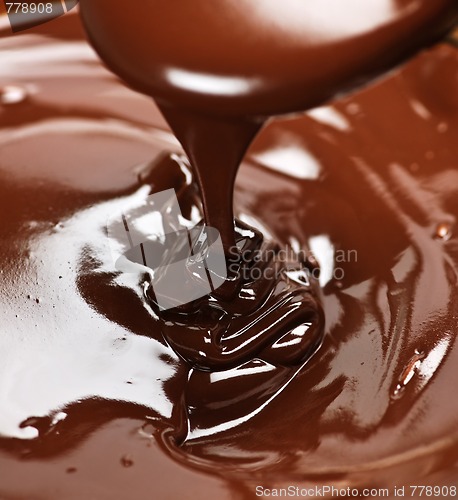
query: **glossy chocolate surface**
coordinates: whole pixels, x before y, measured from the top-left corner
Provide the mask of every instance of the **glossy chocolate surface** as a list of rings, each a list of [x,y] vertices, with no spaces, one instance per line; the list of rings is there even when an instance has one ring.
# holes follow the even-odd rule
[[[273,115],[302,111],[320,104],[337,94],[360,85],[447,32],[457,18],[458,8],[456,0],[373,0],[369,3],[364,0],[323,0],[319,2],[263,0],[222,0],[210,3],[206,0],[180,0],[172,2],[157,0],[140,0],[128,5],[122,0],[81,0],[81,14],[91,42],[108,67],[136,89],[155,99],[191,161],[199,181],[207,224],[219,230],[226,249],[234,248],[232,198],[233,186],[240,160],[265,119]]]
[[[458,102],[456,96],[458,53],[452,46],[442,44],[422,54],[385,81],[369,89],[298,117],[271,123],[256,138],[237,176],[234,211],[240,225],[253,226],[282,249],[309,249],[321,264],[320,291],[315,283],[302,296],[326,317],[324,342],[311,359],[318,337],[295,339],[307,355],[295,359],[287,345],[271,346],[244,363],[203,371],[186,362],[166,343],[168,323],[157,315],[143,289],[144,277],[116,273],[106,242],[106,222],[115,210],[136,207],[149,193],[175,187],[184,216],[195,223],[201,218],[200,193],[181,149],[150,100],[130,91],[104,69],[84,40],[76,16],[68,16],[50,25],[0,42],[1,75],[0,188],[1,225],[0,260],[1,341],[0,356],[0,498],[129,498],[171,497],[255,498],[255,485],[336,484],[362,486],[406,484],[456,484],[458,409],[452,390],[457,374],[456,330],[458,317],[456,231]],[[232,301],[219,298],[229,308]]]

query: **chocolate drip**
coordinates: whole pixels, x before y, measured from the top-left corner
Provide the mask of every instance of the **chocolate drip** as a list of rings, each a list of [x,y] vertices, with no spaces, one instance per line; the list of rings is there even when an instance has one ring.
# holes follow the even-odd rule
[[[162,106],[161,110],[187,154],[196,173],[201,193],[205,221],[208,226],[217,228],[221,234],[224,250],[228,254],[236,248],[233,208],[233,194],[236,175],[240,164],[250,144],[262,125],[261,121],[238,119],[229,120],[209,115],[204,115],[168,106]]]

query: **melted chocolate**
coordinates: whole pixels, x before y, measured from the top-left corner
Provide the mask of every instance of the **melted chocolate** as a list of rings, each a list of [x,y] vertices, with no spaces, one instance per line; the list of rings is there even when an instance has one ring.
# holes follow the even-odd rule
[[[1,293],[0,406],[0,443],[1,497],[10,498],[150,497],[153,487],[158,497],[177,497],[254,498],[256,484],[344,484],[359,487],[410,483],[443,484],[456,482],[458,409],[449,391],[456,378],[457,257],[456,250],[456,173],[458,114],[456,87],[458,60],[456,49],[443,45],[422,55],[384,83],[310,114],[269,124],[255,141],[236,180],[235,207],[239,233],[249,224],[271,238],[255,240],[259,248],[272,240],[280,249],[311,249],[320,263],[326,328],[323,346],[308,363],[322,333],[303,338],[298,334],[270,342],[244,363],[215,361],[219,371],[194,369],[166,343],[174,341],[167,328],[180,328],[175,314],[172,326],[157,316],[150,299],[141,292],[147,278],[117,273],[106,245],[106,221],[115,210],[138,207],[149,193],[175,187],[185,217],[196,224],[202,215],[198,189],[178,145],[149,100],[128,91],[99,66],[94,55],[79,37],[79,26],[73,15],[46,27],[52,37],[29,35],[0,40],[2,62],[0,192],[2,238],[0,244]],[[302,325],[319,315],[314,284],[299,294],[309,312]],[[239,303],[217,298],[223,306],[247,313]],[[283,275],[279,282],[296,289]]]
[[[365,1],[354,2],[351,20],[348,14],[351,4],[330,0],[309,7],[299,0],[289,0],[279,8],[278,3],[269,0],[260,2],[219,2],[217,8],[205,1],[170,3],[141,0],[128,9],[123,1],[83,0],[81,6],[83,20],[93,45],[110,68],[133,86],[155,99],[191,162],[200,188],[205,223],[219,230],[226,254],[240,251],[234,230],[233,193],[237,171],[245,152],[267,117],[273,114],[302,111],[385,70],[412,52],[450,29],[458,13],[456,2],[448,0],[433,3],[408,0],[395,2],[379,0],[368,8]],[[167,322],[165,338],[170,345],[193,366],[203,369],[223,369],[236,366],[258,357],[265,360],[261,351],[271,343],[275,348],[268,358],[281,365],[281,354],[276,361],[273,352],[280,352],[278,341],[288,344],[297,329],[307,328],[305,346],[315,346],[323,330],[320,308],[308,287],[292,287],[289,279],[243,281],[238,274],[213,293],[220,303],[198,307],[199,314]],[[263,263],[263,269],[276,267],[278,258]],[[189,324],[195,324],[195,334],[189,334]],[[295,272],[306,272],[299,262]],[[246,303],[251,304],[250,315],[246,311]],[[305,360],[302,353],[295,361]],[[304,331],[294,342],[304,338]]]
[[[288,0],[279,4],[276,0],[243,1],[220,0],[217,5],[200,0],[173,2],[140,0],[128,8],[124,1],[102,0],[81,0],[82,17],[93,45],[109,67],[135,88],[155,98],[196,171],[202,196],[206,222],[219,230],[226,249],[235,248],[232,202],[234,181],[242,157],[264,120],[272,115],[301,111],[322,103],[336,94],[355,86],[386,70],[423,45],[442,35],[453,25],[458,9],[455,0],[418,1],[414,0],[377,0],[369,5],[362,0],[343,3],[339,0],[323,0],[312,5],[299,0]]]

